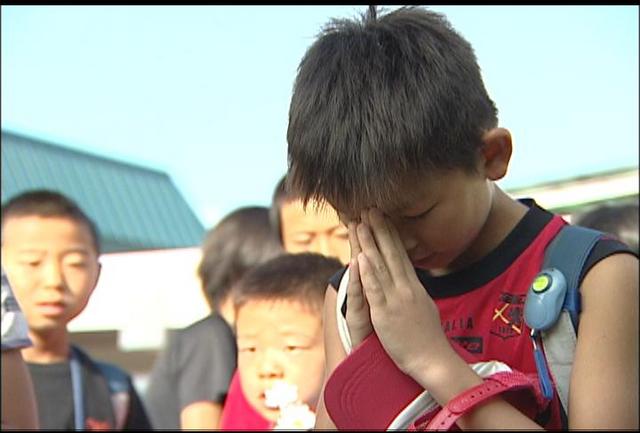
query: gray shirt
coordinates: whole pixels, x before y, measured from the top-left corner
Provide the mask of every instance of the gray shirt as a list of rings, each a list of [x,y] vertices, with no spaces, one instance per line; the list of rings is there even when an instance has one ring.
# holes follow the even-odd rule
[[[211,315],[185,328],[177,331],[169,338],[167,344],[156,360],[151,374],[145,397],[145,403],[154,429],[180,429],[180,413],[186,406],[199,401],[209,401],[222,404],[225,400],[231,378],[236,368],[237,352],[235,338],[232,330],[220,315]]]

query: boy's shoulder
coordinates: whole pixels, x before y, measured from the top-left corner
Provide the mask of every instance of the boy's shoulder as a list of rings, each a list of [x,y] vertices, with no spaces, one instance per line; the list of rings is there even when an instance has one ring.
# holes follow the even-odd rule
[[[92,377],[88,380],[103,390],[99,392],[102,398],[106,397],[110,402],[115,424],[115,430],[134,429],[150,430],[151,426],[145,409],[136,390],[130,374],[118,366],[109,362],[100,361],[93,358],[77,346],[72,345],[72,360],[77,360]],[[96,381],[103,384],[98,386]]]
[[[201,334],[208,334],[211,332],[233,332],[231,328],[222,317],[222,316],[216,313],[212,313],[199,320],[196,321],[185,327],[175,332],[174,334],[181,337],[194,335],[197,336]]]
[[[220,346],[227,346],[235,344],[235,336],[231,327],[219,314],[211,314],[183,328],[174,331],[170,334],[167,345],[167,349],[175,356],[183,360],[189,357],[194,353],[200,353],[204,351],[211,351]]]

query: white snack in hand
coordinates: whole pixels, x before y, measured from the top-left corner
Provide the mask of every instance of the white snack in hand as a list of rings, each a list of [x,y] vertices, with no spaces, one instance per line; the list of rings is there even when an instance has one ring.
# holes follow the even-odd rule
[[[282,408],[285,406],[296,402],[298,398],[297,386],[295,384],[291,384],[285,381],[276,381],[269,389],[265,390],[265,405],[270,408]]]
[[[273,430],[311,430],[315,424],[315,413],[311,410],[307,404],[298,401],[298,393],[297,386],[284,381],[275,381],[269,389],[265,390],[265,406],[272,408],[279,408],[280,413],[276,424]]]
[[[301,403],[297,403],[293,404],[289,404],[280,409],[280,416],[273,430],[312,430],[315,424],[315,413],[311,410],[307,404]]]

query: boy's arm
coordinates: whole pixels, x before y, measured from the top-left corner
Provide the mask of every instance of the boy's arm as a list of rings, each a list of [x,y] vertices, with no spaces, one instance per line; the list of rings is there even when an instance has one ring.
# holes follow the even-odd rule
[[[184,350],[191,355],[186,363],[180,367],[183,371],[178,377],[177,392],[187,401],[181,400],[180,419],[180,429],[219,429],[223,406],[222,398],[215,400],[228,391],[228,385],[236,368],[236,353],[235,338],[231,330],[219,320],[206,341],[200,336],[189,339],[182,338],[180,350]]]
[[[326,291],[323,310],[323,325],[325,352],[325,375],[324,382],[316,409],[316,418],[315,429],[336,429],[336,427],[326,411],[324,404],[324,387],[331,373],[340,362],[347,357],[338,334],[336,312],[337,292],[332,286],[328,286]]]
[[[638,429],[638,350],[639,321],[638,310],[638,259],[630,254],[616,254],[601,261],[586,274],[581,288],[582,308],[578,337],[570,387],[569,428],[608,429]]]
[[[24,429],[31,430],[38,429],[39,427],[35,396],[30,375],[21,355],[20,349],[16,348],[14,349],[2,350],[1,360],[2,384],[2,392],[1,409],[2,417],[1,422],[2,426],[2,430],[9,429]]]

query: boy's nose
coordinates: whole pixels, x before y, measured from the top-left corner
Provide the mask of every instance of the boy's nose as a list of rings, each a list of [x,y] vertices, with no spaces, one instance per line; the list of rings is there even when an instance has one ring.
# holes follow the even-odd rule
[[[407,252],[409,252],[416,248],[418,246],[418,242],[416,238],[409,233],[405,231],[399,231],[400,238],[404,247]]]
[[[314,242],[312,247],[312,251],[323,255],[328,257],[332,256],[332,254],[329,237],[324,235],[317,235]]]
[[[284,372],[283,369],[282,362],[278,359],[278,355],[273,351],[269,350],[264,353],[262,357],[259,361],[259,367],[258,371],[260,378],[281,378]]]
[[[52,261],[45,264],[44,265],[42,270],[43,274],[42,275],[43,285],[47,288],[51,288],[58,289],[64,287],[64,279],[62,271],[60,264],[55,262],[56,261]]]
[[[417,247],[419,243],[412,230],[399,218],[389,217],[391,223],[395,228],[406,251],[409,252]]]

